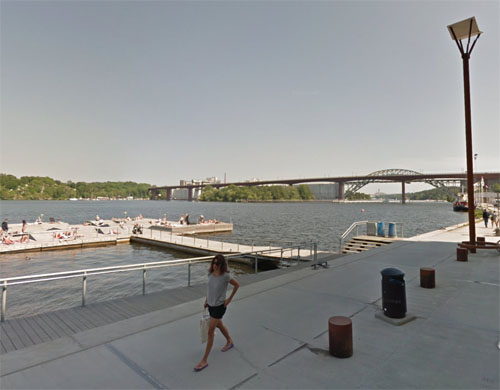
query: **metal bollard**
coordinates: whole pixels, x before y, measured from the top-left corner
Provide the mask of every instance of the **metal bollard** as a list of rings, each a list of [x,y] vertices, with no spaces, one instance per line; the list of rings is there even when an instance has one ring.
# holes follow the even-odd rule
[[[191,273],[191,263],[188,263],[188,287],[190,287]]]
[[[255,256],[255,273],[258,273],[258,258],[259,257]]]
[[[424,267],[420,268],[420,286],[424,288],[435,288],[435,272],[434,268],[429,268]]]
[[[143,279],[142,290],[142,294],[145,295],[146,289],[146,268],[144,268],[143,271]]]
[[[340,358],[347,358],[353,356],[352,327],[352,322],[350,318],[341,316],[335,316],[330,318],[328,322],[329,340],[329,351],[331,355]]]
[[[465,248],[457,248],[457,261],[466,262],[468,261],[468,250]]]

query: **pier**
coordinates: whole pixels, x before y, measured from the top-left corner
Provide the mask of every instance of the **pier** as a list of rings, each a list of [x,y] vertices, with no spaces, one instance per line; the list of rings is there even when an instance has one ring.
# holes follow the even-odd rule
[[[499,257],[497,251],[480,251],[469,255],[469,262],[456,262],[456,246],[467,234],[467,226],[449,230],[444,229],[366,252],[328,259],[330,267],[314,269],[307,265],[242,277],[242,287],[231,304],[224,319],[235,342],[235,348],[227,353],[219,352],[224,340],[217,334],[208,368],[199,374],[192,371],[205,349],[199,340],[199,318],[202,311],[204,284],[172,292],[170,307],[154,306],[168,295],[136,297],[146,309],[133,315],[133,304],[103,303],[109,323],[98,322],[98,307],[73,308],[64,323],[73,329],[60,338],[25,346],[1,355],[1,379],[3,388],[336,388],[479,388],[498,389],[499,383],[498,323],[500,302]],[[407,324],[396,326],[376,317],[381,307],[381,268],[396,267],[405,272],[408,311],[416,318]],[[339,360],[328,354],[328,318],[334,315],[348,316],[353,322],[353,357]],[[436,271],[436,289],[424,289],[419,286],[418,273],[420,267],[433,267]],[[489,241],[498,241],[489,230],[477,224],[478,235]],[[26,333],[36,325],[32,319],[25,318],[19,325]],[[129,311],[131,318],[119,319],[117,311]],[[32,342],[35,334],[27,334]]]
[[[55,250],[74,249],[107,245],[114,245],[132,242],[161,247],[196,255],[206,255],[244,253],[268,250],[268,252],[258,254],[259,258],[277,261],[284,260],[312,260],[317,252],[312,243],[308,245],[300,245],[289,243],[262,245],[258,245],[249,240],[234,240],[230,237],[224,237],[218,240],[209,235],[215,233],[233,232],[233,224],[224,222],[183,225],[170,222],[166,225],[156,224],[153,219],[146,218],[139,221],[100,220],[99,224],[93,221],[78,225],[70,225],[64,222],[43,223],[30,225],[26,234],[31,238],[25,243],[17,242],[10,245],[0,244],[0,254],[6,254]],[[15,231],[20,231],[22,226],[14,224],[10,230]],[[237,260],[253,264],[246,256]],[[19,232],[15,237],[23,235]],[[141,228],[135,230],[136,225]]]

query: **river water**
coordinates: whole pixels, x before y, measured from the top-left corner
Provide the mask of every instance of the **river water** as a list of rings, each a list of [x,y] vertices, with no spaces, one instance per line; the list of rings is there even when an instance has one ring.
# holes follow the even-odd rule
[[[8,218],[10,223],[20,223],[23,218],[32,223],[41,213],[45,222],[50,217],[73,224],[79,224],[98,215],[105,219],[142,214],[146,218],[162,218],[165,213],[169,220],[178,220],[181,214],[189,213],[191,221],[196,221],[199,215],[204,214],[205,220],[214,218],[234,223],[233,234],[217,235],[217,239],[252,241],[257,245],[267,245],[271,242],[316,242],[320,250],[337,249],[338,237],[355,221],[365,220],[404,223],[404,237],[412,236],[467,221],[467,214],[453,212],[451,204],[434,202],[401,204],[393,203],[341,203],[319,202],[295,203],[236,203],[165,201],[0,201],[0,219]],[[134,244],[63,251],[5,255],[0,256],[0,276],[6,277],[127,264],[150,262],[190,257],[181,253]],[[8,303],[7,318],[31,314],[79,305],[81,301],[81,280],[71,279],[23,286],[13,286],[8,289]],[[135,271],[130,273],[111,274],[89,278],[87,282],[87,302],[94,302],[142,293],[142,273]],[[183,267],[168,267],[170,268],[147,271],[147,291],[151,292],[187,285],[187,269]],[[192,268],[191,281],[196,284],[206,278],[207,265],[200,265]],[[234,274],[252,272],[241,266],[231,265]]]

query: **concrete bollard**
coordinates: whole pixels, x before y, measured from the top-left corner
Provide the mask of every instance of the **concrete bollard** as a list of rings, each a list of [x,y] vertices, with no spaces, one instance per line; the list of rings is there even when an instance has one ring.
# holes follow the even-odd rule
[[[331,355],[340,358],[347,358],[353,356],[352,329],[352,322],[349,317],[337,316],[329,318],[328,324],[329,336],[329,351]]]
[[[477,242],[478,246],[485,246],[485,237],[477,237]]]
[[[468,260],[468,250],[465,248],[457,248],[457,261],[467,262]]]
[[[420,268],[420,286],[424,288],[435,288],[435,270],[432,268],[421,267],[423,268]]]

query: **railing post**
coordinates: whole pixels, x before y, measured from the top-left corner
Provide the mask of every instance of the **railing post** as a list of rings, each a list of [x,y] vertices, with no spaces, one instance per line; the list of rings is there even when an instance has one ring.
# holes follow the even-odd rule
[[[144,265],[143,273],[143,277],[142,290],[142,294],[145,295],[146,289],[146,269]]]
[[[282,264],[283,260],[283,248],[281,248],[280,261]]]
[[[7,285],[7,281],[4,281],[2,288],[1,307],[1,317],[0,321],[3,322],[5,321],[6,303]]]
[[[255,256],[255,273],[258,273],[258,258],[259,257]]]
[[[191,273],[191,263],[188,263],[188,287],[190,287]]]
[[[87,273],[85,272],[83,277],[82,286],[82,306],[85,306],[86,297],[87,281]]]
[[[314,254],[314,263],[318,262],[317,261],[317,243],[315,243],[313,244]]]
[[[297,264],[301,263],[300,262],[300,245],[298,245],[298,249]]]
[[[240,247],[239,238],[237,241],[237,252],[241,251],[240,250]]]

